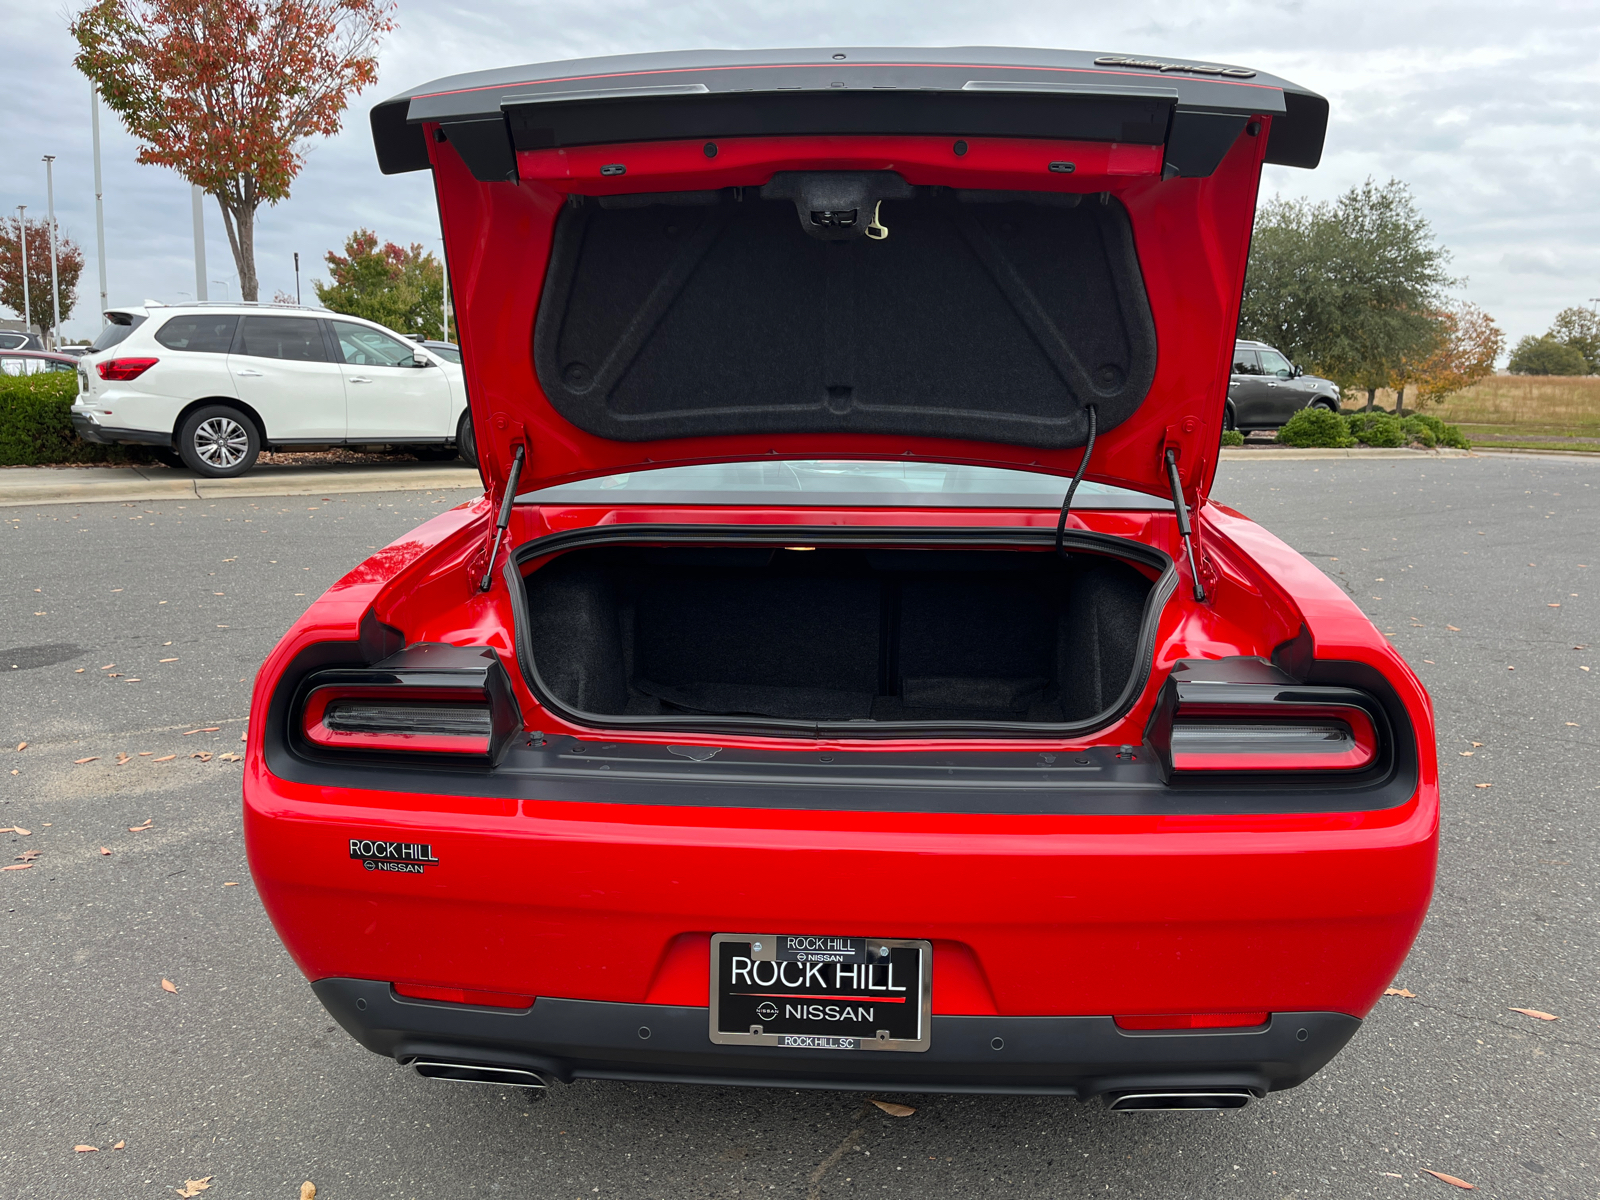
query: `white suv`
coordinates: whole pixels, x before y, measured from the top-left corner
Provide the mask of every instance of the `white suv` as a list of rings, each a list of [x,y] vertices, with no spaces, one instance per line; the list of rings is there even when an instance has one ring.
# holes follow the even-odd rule
[[[158,446],[203,476],[240,476],[252,466],[261,450],[356,445],[404,446],[426,457],[460,457],[477,462],[462,367],[372,322],[342,314],[293,306],[198,304],[165,306],[149,300],[142,306],[107,311],[108,325],[79,364],[80,394],[72,409],[74,428],[88,442]]]

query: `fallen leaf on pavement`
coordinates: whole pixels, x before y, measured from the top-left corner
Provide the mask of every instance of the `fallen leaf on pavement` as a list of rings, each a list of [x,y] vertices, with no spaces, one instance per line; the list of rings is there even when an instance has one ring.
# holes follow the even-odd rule
[[[1558,1016],[1537,1010],[1527,1008],[1511,1007],[1508,1011],[1513,1011],[1544,1021],[1552,1021],[1561,1019]]]
[[[1566,727],[1579,727],[1577,723],[1568,721],[1570,722],[1565,722]]]
[[[42,851],[36,850],[29,850],[20,855],[16,856],[16,861],[29,862],[33,862],[41,855]]]
[[[138,752],[138,756],[145,757],[153,755],[153,752],[149,751],[143,752]]]
[[[163,978],[161,981],[161,985],[164,990],[171,993],[177,993],[178,989],[170,980]]]
[[[1455,1187],[1467,1190],[1475,1190],[1475,1185],[1452,1175],[1428,1169],[1421,1169],[1422,1173],[1428,1174],[1442,1181]]]
[[[1479,789],[1486,789],[1492,786],[1490,783],[1476,783],[1474,786]]]
[[[125,1148],[125,1140],[120,1140],[113,1145],[112,1149],[117,1150]]]
[[[229,882],[224,882],[223,886],[228,887],[239,886],[237,882],[233,881],[227,881]]]
[[[79,1144],[74,1147],[75,1152],[81,1153],[88,1152],[96,1152],[99,1148],[92,1145]]]
[[[153,759],[154,762],[164,762],[171,761],[177,757],[176,754],[173,754],[162,757],[158,757]]]
[[[11,864],[0,869],[0,870],[11,871],[28,869],[32,867],[33,863]]]
[[[1416,994],[1404,988],[1389,987],[1384,991],[1383,995],[1388,996],[1397,996],[1407,998],[1416,998]]]
[[[1548,603],[1546,607],[1557,608],[1561,607],[1560,603]]]
[[[215,1176],[207,1176],[202,1179],[194,1180],[187,1180],[184,1188],[176,1189],[178,1195],[185,1198],[196,1196],[201,1192],[210,1188],[210,1181]]]
[[[1474,751],[1466,751],[1460,752],[1460,756],[1470,757],[1474,755]]]
[[[75,761],[74,765],[81,765],[98,760],[99,756],[89,756]]]
[[[873,1099],[871,1103],[885,1113],[892,1116],[902,1118],[911,1116],[916,1112],[916,1108],[896,1103]]]
[[[153,824],[153,819],[147,818],[146,822],[139,826],[133,827],[128,827],[128,832],[139,832],[149,829]]]
[[[17,745],[16,750],[20,752],[26,749],[28,745],[27,741],[22,741]]]
[[[240,738],[240,742],[247,742],[247,730],[242,732]]]
[[[197,733],[202,731],[197,728],[185,732],[180,736],[190,736]]]
[[[160,663],[168,663],[180,661],[175,657],[172,658],[167,658],[159,660]]]
[[[202,732],[216,732],[220,730],[220,727],[204,727],[197,731]]]
[[[218,755],[219,761],[224,761],[235,762],[242,761],[242,755],[230,752]]]
[[[301,1184],[300,1200],[315,1200],[316,1188],[313,1182],[306,1181]]]
[[[1474,741],[1469,742],[1473,747],[1477,748],[1481,747],[1486,744],[1480,742]]]
[[[117,756],[117,765],[120,766],[126,765],[133,757],[123,752],[119,752]]]
[[[1449,630],[1458,632],[1461,631],[1459,627],[1447,624],[1446,628]]]
[[[14,833],[23,836],[31,836],[31,831],[21,827],[10,827],[6,828],[0,828],[0,833]]]
[[[1398,1173],[1388,1172],[1381,1172],[1381,1176],[1399,1179],[1404,1178],[1404,1176]]]
[[[109,856],[112,852],[108,848],[104,847],[100,847],[99,851],[101,855]]]
[[[211,752],[197,752],[190,755],[191,758],[198,758],[205,762],[209,761],[212,757]]]
[[[117,664],[113,663],[111,664],[107,664],[99,669],[103,671],[109,670]]]

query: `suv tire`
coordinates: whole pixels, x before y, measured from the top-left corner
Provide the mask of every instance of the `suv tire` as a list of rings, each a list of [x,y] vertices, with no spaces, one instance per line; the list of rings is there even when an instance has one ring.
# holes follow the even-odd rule
[[[1236,431],[1237,427],[1235,411],[1233,403],[1229,401],[1225,403],[1224,420],[1223,427],[1225,431]]]
[[[475,467],[479,465],[470,407],[462,415],[458,424],[456,443],[459,455],[469,466]]]
[[[214,404],[201,407],[189,414],[180,425],[177,438],[177,450],[184,463],[202,477],[227,478],[242,475],[254,465],[261,448],[261,436],[252,419],[230,405]]]
[[[1308,407],[1314,409],[1320,409],[1330,412],[1337,413],[1338,409],[1337,405],[1329,399],[1323,398],[1319,398],[1311,403]]]

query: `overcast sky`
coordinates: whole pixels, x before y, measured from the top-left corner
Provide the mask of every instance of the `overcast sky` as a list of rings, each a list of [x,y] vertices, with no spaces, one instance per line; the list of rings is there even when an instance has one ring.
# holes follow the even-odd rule
[[[553,0],[549,2],[400,0],[398,29],[382,48],[380,82],[353,103],[343,134],[315,145],[289,200],[258,215],[257,261],[262,297],[294,289],[292,253],[299,251],[306,299],[329,251],[360,225],[388,240],[438,247],[438,222],[426,174],[384,178],[376,168],[366,117],[373,102],[445,74],[588,55],[702,47],[1016,45],[1174,56],[1243,64],[1287,77],[1331,97],[1332,113],[1326,153],[1316,172],[1269,166],[1262,192],[1329,198],[1370,176],[1407,181],[1466,282],[1462,295],[1493,313],[1511,339],[1543,331],[1558,310],[1600,295],[1600,7],[1593,2],[1341,0],[1331,3],[1173,3],[1015,0],[1007,4],[906,0],[727,3],[710,0]],[[87,254],[78,307],[65,332],[88,337],[99,328],[88,82],[72,68],[66,9],[33,0],[0,0],[0,212],[45,212],[44,154],[55,154],[57,217]],[[110,303],[190,299],[195,285],[189,186],[170,170],[137,165],[133,140],[103,108],[101,122]],[[206,201],[210,299],[238,298],[237,277],[214,201]]]

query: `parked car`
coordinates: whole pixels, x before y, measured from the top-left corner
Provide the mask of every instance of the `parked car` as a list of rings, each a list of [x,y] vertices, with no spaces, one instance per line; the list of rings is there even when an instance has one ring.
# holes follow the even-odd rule
[[[351,571],[295,623],[256,674],[243,778],[244,830],[253,878],[271,921],[322,1004],[362,1045],[430,1077],[541,1088],[580,1078],[1103,1097],[1118,1109],[1237,1107],[1311,1077],[1353,1037],[1408,953],[1432,895],[1440,798],[1430,702],[1418,678],[1339,586],[1268,531],[1210,498],[1261,165],[1316,165],[1328,104],[1289,82],[1242,68],[1053,50],[683,51],[512,68],[443,80],[377,105],[370,119],[385,173],[432,169],[459,305],[487,495],[437,516]]]
[[[14,349],[0,349],[0,374],[15,376],[29,375],[45,372],[60,372],[75,373],[78,368],[77,360],[67,355],[52,352]]]
[[[109,323],[80,365],[80,395],[72,410],[78,434],[92,442],[154,445],[173,453],[198,474],[214,477],[239,476],[252,466],[260,450],[354,445],[402,447],[417,454],[474,459],[462,368],[374,323],[346,315],[292,306],[203,304],[166,306],[150,303],[106,313]]]
[[[0,329],[0,350],[44,350],[43,344],[39,337],[30,331],[7,329]]]
[[[422,340],[419,344],[432,351],[440,357],[448,361],[459,364],[461,360],[460,348],[456,344],[445,341],[431,340]]]
[[[1267,343],[1240,340],[1235,343],[1224,428],[1246,430],[1279,428],[1296,412],[1309,407],[1339,412],[1341,400],[1340,387],[1330,380],[1307,374]]]

